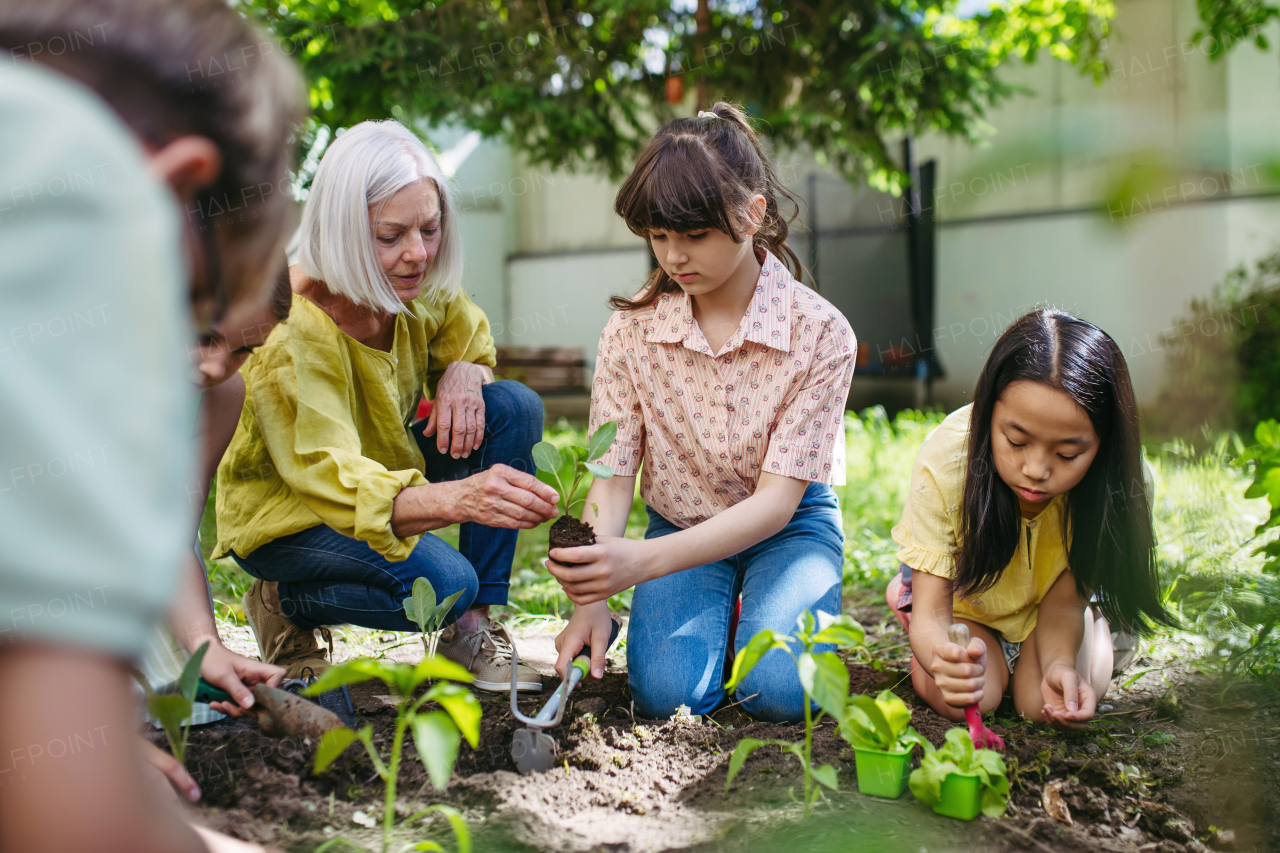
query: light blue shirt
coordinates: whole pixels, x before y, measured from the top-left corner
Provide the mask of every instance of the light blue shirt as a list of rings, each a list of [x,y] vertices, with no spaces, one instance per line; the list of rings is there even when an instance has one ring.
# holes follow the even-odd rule
[[[176,571],[192,540],[194,512],[185,484],[195,482],[189,419],[193,391],[187,379],[187,345],[193,338],[186,302],[187,274],[180,246],[181,209],[172,193],[151,173],[142,147],[108,106],[78,83],[27,61],[3,57],[0,70],[0,643],[47,641],[81,646],[120,656],[137,657],[171,597]]]

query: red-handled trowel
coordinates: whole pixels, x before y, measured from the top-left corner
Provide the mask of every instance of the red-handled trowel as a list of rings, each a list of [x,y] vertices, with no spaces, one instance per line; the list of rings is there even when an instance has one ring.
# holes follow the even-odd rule
[[[965,716],[974,745],[978,748],[1005,750],[1005,743],[1002,738],[984,725],[978,706],[974,704],[965,708]],[[967,650],[970,640],[970,633],[967,625],[960,623],[953,623],[948,630],[948,635],[951,642]]]

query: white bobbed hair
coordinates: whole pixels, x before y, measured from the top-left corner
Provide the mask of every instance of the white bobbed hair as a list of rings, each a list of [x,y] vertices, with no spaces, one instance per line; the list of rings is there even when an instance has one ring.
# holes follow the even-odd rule
[[[333,294],[346,297],[356,304],[396,314],[405,310],[378,259],[368,208],[376,211],[399,190],[422,179],[431,179],[438,192],[441,215],[441,240],[438,252],[426,272],[422,296],[433,301],[448,301],[457,294],[462,280],[463,257],[454,201],[449,184],[434,157],[418,137],[396,120],[362,122],[342,133],[325,152],[313,180],[300,225],[298,260],[304,275],[324,283]]]

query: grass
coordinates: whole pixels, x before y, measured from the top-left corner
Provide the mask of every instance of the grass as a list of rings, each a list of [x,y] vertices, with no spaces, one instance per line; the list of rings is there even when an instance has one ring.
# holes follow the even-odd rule
[[[1280,642],[1267,627],[1280,621],[1280,582],[1261,571],[1262,558],[1254,555],[1254,527],[1268,516],[1266,499],[1246,500],[1243,495],[1251,474],[1234,462],[1243,446],[1233,434],[1225,434],[1203,452],[1180,440],[1148,448],[1148,459],[1155,476],[1154,518],[1158,543],[1158,560],[1167,601],[1197,640],[1204,659],[1227,683],[1246,674],[1269,676],[1280,670]],[[924,437],[942,421],[942,413],[906,411],[889,420],[881,407],[846,416],[847,483],[838,488],[846,533],[844,577],[846,594],[876,599],[898,566],[890,530],[898,520],[909,487],[912,464]],[[545,623],[549,630],[566,620],[573,607],[541,564],[547,552],[547,525],[520,532],[513,566],[508,622]],[[210,581],[220,618],[244,623],[239,601],[251,580],[231,559],[209,561]],[[585,442],[586,434],[563,421],[546,433],[546,439],[558,445]],[[627,536],[641,539],[648,521],[638,493],[628,523]],[[212,495],[200,530],[207,558],[215,539]],[[629,590],[610,600],[615,610],[629,610]],[[435,532],[456,547],[457,526]]]

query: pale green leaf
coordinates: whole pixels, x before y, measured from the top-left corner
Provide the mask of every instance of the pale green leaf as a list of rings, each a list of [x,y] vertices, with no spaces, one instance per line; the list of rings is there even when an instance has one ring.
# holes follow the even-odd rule
[[[884,690],[875,699],[875,704],[883,714],[892,735],[895,740],[905,732],[911,721],[911,712],[903,700],[889,690]]]
[[[788,636],[777,632],[766,630],[757,633],[735,657],[729,680],[724,685],[727,692],[733,692],[736,688],[757,664],[763,655],[774,649],[788,650]]]
[[[470,683],[474,680],[474,676],[462,666],[450,660],[439,655],[423,658],[423,660],[414,667],[414,677],[419,685],[427,679],[445,679],[462,683]]]
[[[849,676],[846,666],[834,652],[828,652],[816,654],[806,652],[801,654],[798,660],[798,670],[801,683],[819,707],[838,720],[842,717],[849,691]]]
[[[540,441],[532,447],[532,456],[539,471],[550,473],[559,472],[562,462],[559,448],[547,441]]]
[[[745,762],[755,750],[770,742],[747,737],[739,741],[730,758],[725,788],[728,792],[733,780],[740,771]]]
[[[425,632],[430,629],[436,606],[436,593],[429,581],[424,577],[417,577],[413,583],[410,597],[404,600],[404,605],[407,617],[418,626],[420,631]]]
[[[618,428],[616,421],[608,421],[600,426],[589,438],[588,443],[587,461],[594,461],[604,456],[615,440]]]
[[[834,791],[839,791],[838,785],[837,771],[831,764],[825,764],[818,767],[813,767],[810,771],[813,778],[826,787]]]
[[[178,682],[178,693],[189,701],[194,699],[198,686],[202,662],[210,644],[207,640],[192,654],[185,664]]]
[[[613,477],[614,473],[614,469],[610,466],[597,463],[585,463],[586,470],[598,479],[608,479]]]
[[[838,718],[842,721],[841,734],[852,743],[861,747],[885,750],[892,749],[895,741],[894,734],[878,704],[868,696],[856,694],[847,698],[847,710]],[[855,743],[855,736],[860,736],[863,742]]]
[[[191,715],[193,701],[179,694],[152,694],[147,701],[148,712],[161,723],[175,756],[180,762],[183,760],[182,723]]]
[[[833,644],[839,647],[852,647],[862,645],[865,641],[865,631],[860,624],[847,615],[835,617],[820,611],[819,616],[819,631],[812,639],[815,644]]]
[[[342,727],[327,731],[322,735],[316,749],[314,768],[313,773],[318,774],[322,772],[353,743],[357,740],[357,732],[347,727]]]
[[[393,683],[394,677],[392,666],[389,662],[358,659],[328,667],[313,684],[301,691],[302,695],[315,696],[338,687],[362,682],[375,678],[381,679],[389,684]]]
[[[442,711],[433,711],[426,714],[416,714],[411,723],[415,745],[433,786],[439,791],[445,788],[452,773],[461,741],[460,733],[450,717]]]
[[[436,701],[447,711],[470,746],[474,749],[478,745],[479,727],[482,711],[479,699],[464,687],[447,681],[434,685],[424,697],[426,701]]]
[[[438,630],[446,618],[465,590],[459,590],[448,597],[437,606],[431,626],[431,630]]]
[[[472,841],[468,825],[462,815],[456,808],[443,804],[436,804],[429,807],[419,814],[438,813],[444,815],[450,824],[456,841],[457,853],[472,853]]]

